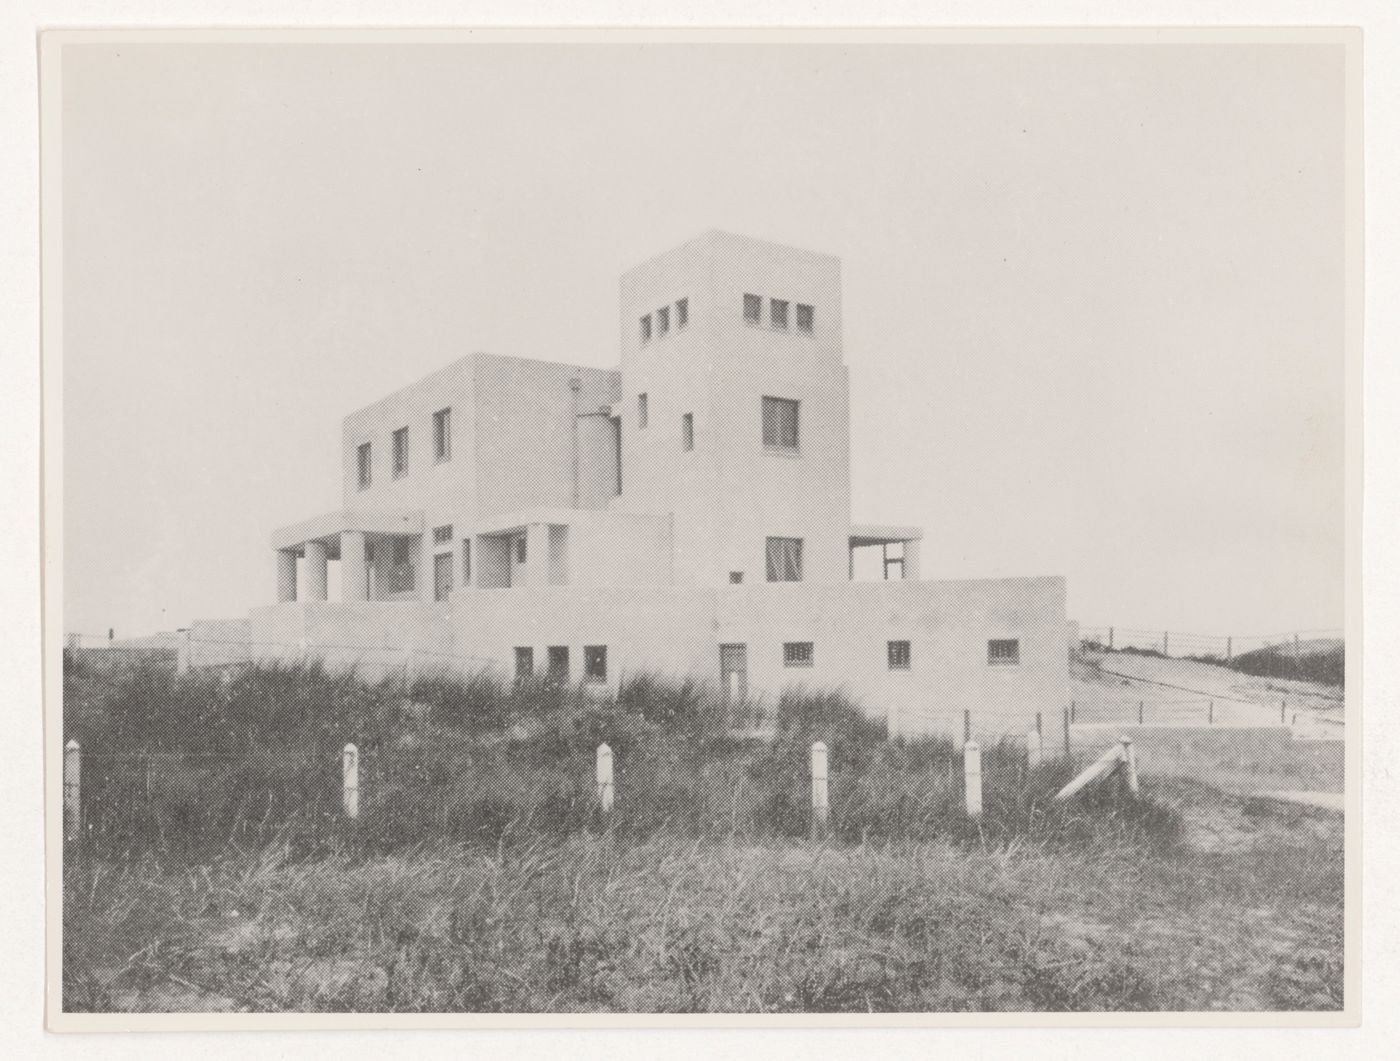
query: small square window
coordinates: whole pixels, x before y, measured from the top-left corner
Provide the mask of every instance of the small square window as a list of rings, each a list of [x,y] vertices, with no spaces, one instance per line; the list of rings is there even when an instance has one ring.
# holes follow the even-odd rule
[[[568,681],[570,672],[570,652],[568,646],[548,646],[547,651],[547,678],[556,681]]]
[[[372,485],[372,456],[371,443],[367,442],[357,446],[357,465],[358,487],[361,491],[367,489]]]
[[[811,334],[814,330],[814,307],[806,304],[796,304],[796,326],[798,331]]]
[[[694,449],[694,422],[692,413],[684,413],[682,419],[682,436],[683,450],[690,451]]]
[[[1019,640],[1015,639],[988,640],[988,665],[1010,666],[1019,664]]]
[[[762,312],[762,297],[746,293],[743,297],[743,309],[745,322],[754,324],[761,324]]]
[[[515,676],[517,680],[530,678],[533,674],[533,664],[534,656],[532,647],[516,647],[514,651],[515,661]]]
[[[682,298],[677,301],[675,305],[676,311],[676,325],[678,330],[686,327],[688,323],[688,298]]]
[[[892,670],[906,670],[911,668],[911,643],[907,640],[894,640],[887,643],[888,666]]]
[[[812,667],[814,660],[814,645],[810,642],[790,642],[784,644],[783,649],[784,667]]]
[[[451,408],[438,411],[433,414],[433,429],[435,462],[449,461],[451,457]]]
[[[525,563],[527,559],[527,536],[522,534],[515,538],[515,554],[517,563]]]
[[[657,328],[658,336],[663,337],[667,335],[670,329],[670,311],[669,307],[662,307],[656,311]]]
[[[446,525],[433,528],[433,538],[434,544],[447,544],[452,541],[452,525]]]
[[[394,431],[392,437],[393,478],[399,478],[404,476],[408,473],[409,450],[409,441],[408,428],[404,427]]]
[[[584,650],[585,658],[585,680],[591,682],[607,682],[607,646],[585,646]]]
[[[652,334],[652,320],[649,314],[640,318],[640,341],[644,344],[650,341]]]
[[[786,300],[772,299],[770,303],[770,322],[772,327],[785,330],[788,328],[788,312],[789,304]]]
[[[729,574],[729,582],[732,584],[742,584],[744,580],[744,572],[740,571],[731,571]]]
[[[648,427],[649,419],[649,409],[648,396],[645,392],[638,395],[638,424],[639,428],[644,429]]]

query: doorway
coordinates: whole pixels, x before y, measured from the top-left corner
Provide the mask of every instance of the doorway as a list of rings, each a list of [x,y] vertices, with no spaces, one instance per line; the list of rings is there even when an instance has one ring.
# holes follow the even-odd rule
[[[720,659],[722,686],[725,702],[732,704],[742,703],[747,697],[747,644],[720,644]]]
[[[435,554],[434,561],[434,600],[440,602],[447,600],[453,588],[453,576],[454,558],[451,553]]]

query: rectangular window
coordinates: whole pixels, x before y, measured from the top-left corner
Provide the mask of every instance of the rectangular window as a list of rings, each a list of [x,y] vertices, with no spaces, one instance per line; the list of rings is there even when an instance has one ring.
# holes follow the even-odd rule
[[[663,337],[667,335],[670,329],[670,312],[669,307],[662,307],[656,311],[657,327],[658,336]]]
[[[446,525],[433,528],[433,540],[435,545],[446,544],[450,543],[452,539],[452,525]]]
[[[783,644],[783,661],[785,667],[812,667],[814,659],[814,645],[810,642],[791,642]]]
[[[393,432],[392,439],[393,477],[398,478],[407,475],[409,455],[408,447],[409,439],[407,426]]]
[[[694,449],[694,429],[693,414],[687,413],[682,416],[682,432],[683,450],[690,451]]]
[[[743,297],[743,309],[745,322],[754,324],[761,324],[762,308],[762,300],[760,296],[746,293]]]
[[[568,681],[570,672],[569,651],[568,646],[550,646],[547,650],[547,677],[552,680],[559,681]]]
[[[744,580],[744,573],[741,571],[731,571],[729,574],[729,582],[732,584],[742,584]]]
[[[534,656],[532,647],[516,647],[514,651],[515,659],[515,676],[517,680],[532,678],[534,667]]]
[[[462,540],[462,556],[463,564],[462,568],[463,576],[463,587],[470,587],[472,580],[472,571],[471,538],[466,538]]]
[[[767,448],[791,451],[797,451],[799,447],[799,401],[765,396],[762,400],[762,419],[763,445]]]
[[[451,408],[436,411],[433,415],[433,429],[435,461],[440,463],[451,459]]]
[[[988,640],[988,665],[995,665],[1010,666],[1019,664],[1019,640],[1015,639]]]
[[[814,306],[797,303],[796,310],[796,326],[798,331],[811,334],[814,330]]]
[[[887,648],[889,670],[906,670],[911,668],[911,643],[907,640],[888,641]]]
[[[682,298],[677,301],[675,305],[676,311],[676,324],[678,330],[686,327],[688,323],[688,298]]]
[[[586,681],[595,682],[607,682],[607,646],[585,646],[584,650],[585,658],[585,670],[584,677]]]
[[[527,560],[527,535],[519,535],[515,540],[515,554],[517,563],[525,563]]]
[[[766,541],[766,554],[767,582],[796,582],[802,580],[802,538],[768,537]]]
[[[788,328],[788,312],[789,304],[786,300],[772,299],[770,303],[770,322],[772,327],[785,330]]]
[[[644,344],[650,341],[652,334],[652,322],[650,314],[640,317],[640,341]]]
[[[638,424],[639,428],[644,429],[648,427],[649,418],[648,401],[648,397],[646,393],[638,394]]]
[[[367,442],[357,446],[357,461],[358,489],[363,490],[368,489],[372,483],[372,457],[371,444]]]

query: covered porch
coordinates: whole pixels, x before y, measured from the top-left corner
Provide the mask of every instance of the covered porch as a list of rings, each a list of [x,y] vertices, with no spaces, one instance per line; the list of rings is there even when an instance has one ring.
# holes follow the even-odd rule
[[[910,526],[852,524],[848,544],[849,574],[850,580],[917,580],[921,577],[920,558],[920,547],[923,534],[922,527]]]
[[[275,530],[271,542],[276,558],[277,600],[282,603],[300,600],[321,601],[329,600],[331,562],[339,562],[340,600],[347,602],[378,600],[421,600],[425,579],[420,570],[424,545],[424,519],[422,511],[342,511],[330,513]]]

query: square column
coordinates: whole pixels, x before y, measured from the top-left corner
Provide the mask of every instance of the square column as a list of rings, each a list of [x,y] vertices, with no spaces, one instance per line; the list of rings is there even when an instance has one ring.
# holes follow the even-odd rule
[[[326,545],[319,541],[307,541],[304,546],[304,556],[306,568],[307,599],[311,601],[327,601],[328,553]]]
[[[296,555],[294,551],[286,549],[276,549],[277,573],[277,599],[279,603],[296,601]]]
[[[920,553],[921,542],[916,539],[906,540],[903,544],[904,559],[903,566],[903,580],[918,580],[921,576],[920,564],[921,560]]]
[[[531,587],[541,587],[549,585],[549,524],[527,524],[526,533],[526,549],[527,553],[525,575],[525,585]]]
[[[343,531],[340,536],[342,600],[346,602],[366,601],[368,597],[368,580],[369,574],[367,565],[364,533],[359,531]]]

